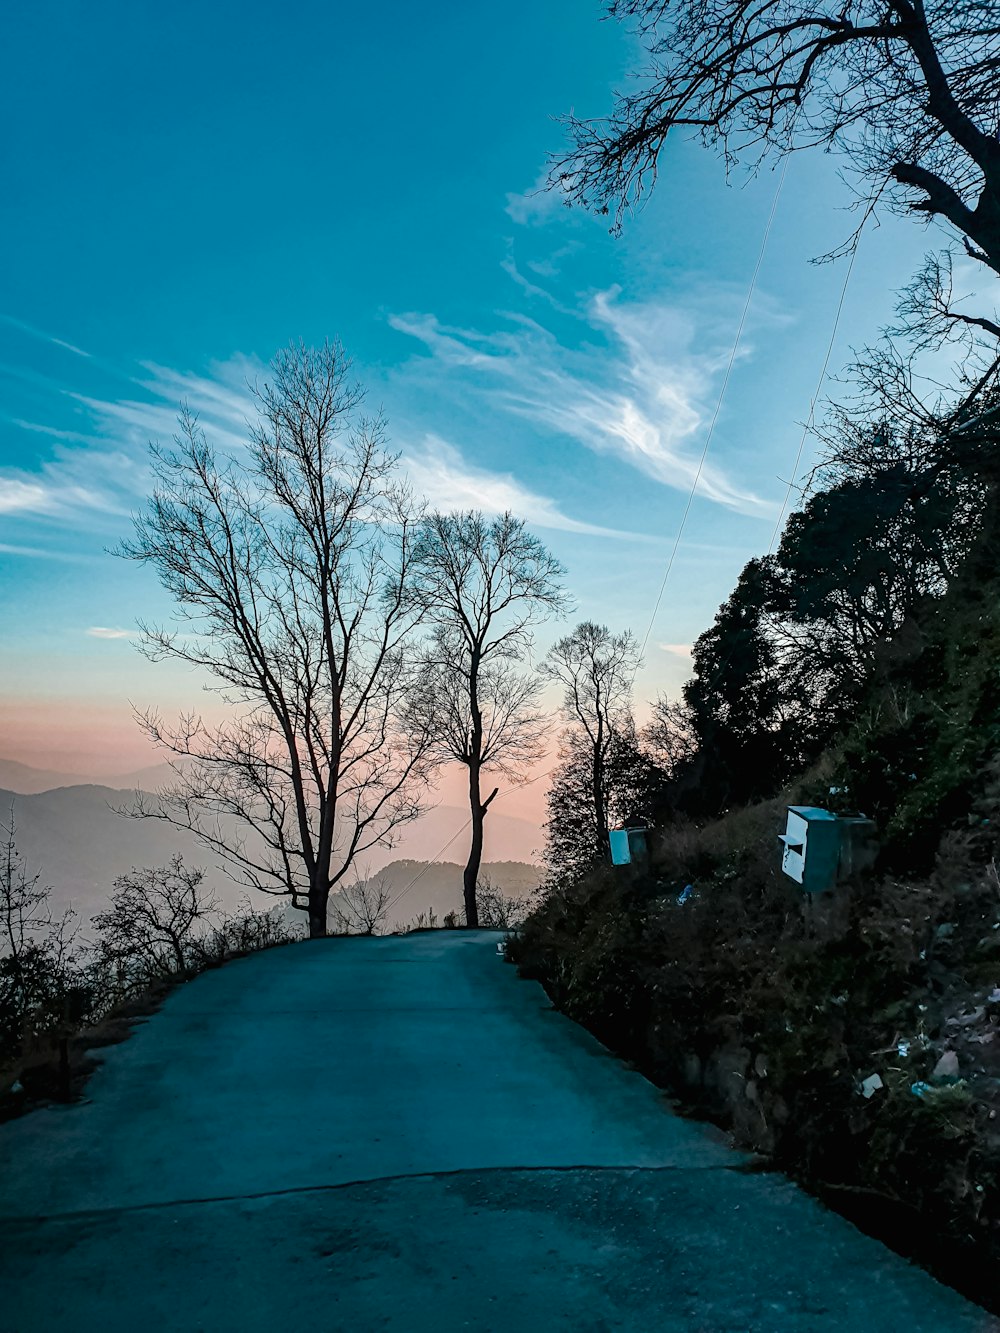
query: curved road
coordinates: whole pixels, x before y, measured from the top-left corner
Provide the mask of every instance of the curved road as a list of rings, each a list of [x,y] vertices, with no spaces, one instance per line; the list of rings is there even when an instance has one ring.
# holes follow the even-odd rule
[[[82,1105],[46,1109],[0,1127],[0,1330],[7,1333],[377,1330],[410,1333],[654,1330],[670,1333],[983,1332],[1000,1328],[991,1318],[817,1204],[780,1176],[753,1174],[717,1133],[673,1116],[660,1093],[551,1007],[539,986],[523,981],[496,955],[497,934],[440,932],[399,937],[309,942],[240,960],[182,986],[126,1043],[108,1050]]]

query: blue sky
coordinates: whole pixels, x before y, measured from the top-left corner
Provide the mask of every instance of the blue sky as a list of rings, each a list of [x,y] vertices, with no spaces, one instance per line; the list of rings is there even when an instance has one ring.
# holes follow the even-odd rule
[[[636,56],[631,37],[580,0],[489,7],[390,3],[379,6],[131,3],[22,5],[7,17],[0,83],[5,142],[0,299],[0,607],[4,629],[0,752],[30,761],[113,767],[141,758],[126,700],[172,707],[197,701],[196,682],[139,658],[127,635],[137,619],[168,612],[152,575],[106,555],[143,499],[147,441],[170,439],[180,401],[188,400],[221,444],[241,437],[247,381],[289,340],[340,336],[416,483],[433,503],[515,508],[566,564],[580,615],[644,633],[716,403],[778,178],[726,180],[719,159],[680,140],[667,151],[653,201],[614,238],[605,223],[534,192],[548,152],[560,147],[559,113],[600,114]],[[818,155],[791,160],[745,332],[682,545],[637,682],[640,699],[680,685],[688,665],[682,649],[707,625],[748,557],[766,551],[829,339],[845,268],[808,262],[847,237],[854,225],[835,159]],[[935,237],[891,218],[864,236],[830,367],[835,371],[890,318],[893,295]]]

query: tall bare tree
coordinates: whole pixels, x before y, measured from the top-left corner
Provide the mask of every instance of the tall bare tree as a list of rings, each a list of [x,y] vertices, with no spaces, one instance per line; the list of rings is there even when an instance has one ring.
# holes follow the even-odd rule
[[[588,621],[578,625],[574,631],[553,645],[541,667],[543,674],[563,684],[563,716],[585,741],[590,757],[590,790],[596,839],[595,854],[603,858],[608,855],[609,807],[608,762],[616,741],[633,732],[631,704],[632,684],[640,662],[638,645],[631,631],[613,635],[607,627]]]
[[[720,149],[728,162],[758,162],[772,149],[830,145],[840,148],[865,181],[868,197],[887,195],[902,210],[949,221],[971,256],[1000,274],[1000,13],[994,0],[612,0],[610,15],[637,24],[650,61],[635,90],[619,95],[608,119],[568,119],[572,148],[554,165],[553,176],[575,201],[621,216],[655,179],[661,150],[671,130],[691,130]],[[1000,337],[997,321],[986,320],[990,333]]]
[[[471,819],[471,845],[464,873],[464,899],[467,925],[478,926],[476,887],[482,858],[484,821],[498,789],[483,798],[482,783],[486,771],[510,776],[541,755],[546,723],[538,708],[539,680],[522,669],[531,651],[533,626],[566,608],[561,581],[564,570],[538,539],[527,532],[523,522],[507,512],[491,520],[477,510],[452,514],[433,513],[423,524],[415,558],[415,595],[434,632],[410,706],[418,735],[433,734],[435,755],[439,763],[458,762],[467,768]]]
[[[194,418],[185,414],[175,450],[152,450],[158,486],[121,554],[153,567],[178,604],[176,630],[144,626],[143,649],[151,659],[173,658],[204,670],[232,713],[218,724],[191,713],[170,727],[153,711],[139,716],[146,733],[170,754],[176,780],[153,802],[141,799],[130,813],[158,817],[188,829],[218,854],[235,879],[265,893],[289,896],[294,907],[307,913],[312,937],[326,934],[328,895],[360,854],[419,814],[419,786],[426,773],[427,737],[400,725],[401,707],[411,681],[409,642],[422,610],[407,593],[419,515],[386,450],[384,421],[361,414],[363,396],[338,343],[313,351],[297,345],[275,358],[268,383],[253,390],[259,415],[240,456],[218,457]]]

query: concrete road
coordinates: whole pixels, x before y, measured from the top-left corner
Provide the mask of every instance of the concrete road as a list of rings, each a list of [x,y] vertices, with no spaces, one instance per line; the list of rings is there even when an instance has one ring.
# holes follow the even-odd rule
[[[497,935],[437,932],[376,940],[335,940],[296,945],[230,964],[179,989],[127,1043],[109,1050],[83,1105],[46,1109],[0,1127],[0,1329],[3,1333],[378,1330],[408,1333],[657,1330],[697,1333],[1000,1331],[998,1322],[825,1210],[780,1176],[754,1174],[714,1131],[674,1117],[658,1091],[550,1007],[540,987],[523,981],[496,954]]]

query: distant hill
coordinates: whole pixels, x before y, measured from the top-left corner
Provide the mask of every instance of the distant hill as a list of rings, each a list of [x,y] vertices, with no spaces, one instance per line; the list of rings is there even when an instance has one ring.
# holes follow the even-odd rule
[[[408,924],[421,913],[434,912],[440,922],[449,911],[461,911],[463,903],[463,866],[454,862],[444,861],[429,863],[411,859],[401,859],[392,862],[378,872],[377,878],[387,885],[394,901],[386,916],[385,926],[391,928]],[[481,867],[481,877],[487,877],[508,896],[525,899],[537,889],[540,879],[540,867],[520,861],[486,862]]]
[[[117,814],[114,807],[128,803],[135,788],[120,790],[97,784],[73,784],[30,793],[0,787],[0,807],[5,819],[13,801],[18,845],[31,873],[37,872],[52,889],[51,907],[57,912],[70,905],[86,919],[105,907],[114,879],[134,867],[164,864],[179,851],[189,864],[206,869],[206,882],[228,908],[234,908],[244,893],[218,866],[218,858],[186,833],[158,820],[133,820]],[[463,828],[468,815],[456,807],[440,805],[403,830],[397,846],[372,849],[357,868],[363,877],[387,868],[400,890],[426,860],[435,863],[400,903],[400,921],[407,921],[431,905],[439,916],[460,904],[461,869],[455,862],[437,862],[447,852],[464,861],[468,834]],[[513,893],[538,876],[530,864],[542,839],[540,831],[528,821],[492,813],[486,821],[485,857],[512,868],[494,876],[506,892]],[[255,893],[254,903],[264,908],[284,901]]]
[[[37,768],[12,760],[0,758],[0,789],[22,795],[36,794],[63,787],[97,785],[117,790],[141,790],[154,791],[171,778],[172,773],[168,765],[164,763],[112,776],[93,774],[82,775]]]

